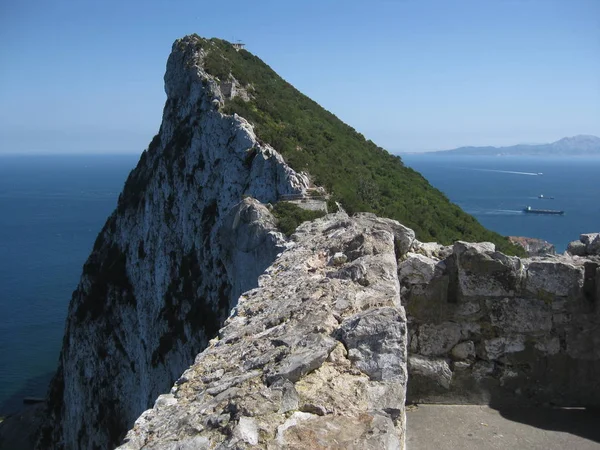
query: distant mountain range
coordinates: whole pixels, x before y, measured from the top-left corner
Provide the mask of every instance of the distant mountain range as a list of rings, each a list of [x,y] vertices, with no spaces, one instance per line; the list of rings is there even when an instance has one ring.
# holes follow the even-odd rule
[[[580,135],[572,137],[566,137],[552,143],[544,144],[522,144],[505,147],[494,147],[490,146],[482,147],[462,147],[451,150],[431,152],[432,154],[451,155],[504,156],[502,155],[514,156],[600,156],[600,138],[592,135]]]

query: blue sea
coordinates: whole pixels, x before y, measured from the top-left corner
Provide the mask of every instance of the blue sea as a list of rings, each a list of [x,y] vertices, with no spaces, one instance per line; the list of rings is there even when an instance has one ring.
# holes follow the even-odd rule
[[[482,225],[503,235],[524,236],[544,239],[556,246],[556,251],[562,254],[570,241],[577,240],[581,233],[600,232],[600,158],[591,158],[500,156],[452,156],[417,154],[402,156],[404,163],[422,174],[434,186],[446,194],[448,198],[477,219]],[[527,214],[522,211],[528,206],[537,209],[565,210],[564,216]],[[540,194],[555,199],[539,199]]]
[[[25,396],[43,397],[56,366],[61,344],[68,304],[80,277],[82,266],[90,252],[94,241],[109,214],[114,210],[119,193],[129,172],[138,160],[138,155],[106,156],[0,156],[0,415],[19,409]],[[484,225],[502,234],[543,238],[555,244],[559,252],[582,232],[600,231],[600,159],[539,159],[508,157],[448,157],[425,155],[407,155],[402,158],[407,165],[421,172],[430,182]],[[566,210],[565,216],[538,216],[522,214],[522,208],[527,206]],[[539,200],[539,194],[553,196],[556,200]]]
[[[127,175],[137,162],[139,155],[100,156],[12,156],[0,155],[0,415],[21,408],[23,396],[43,397],[58,361],[68,304],[79,279],[83,264],[90,252],[94,241],[109,214],[113,211]]]

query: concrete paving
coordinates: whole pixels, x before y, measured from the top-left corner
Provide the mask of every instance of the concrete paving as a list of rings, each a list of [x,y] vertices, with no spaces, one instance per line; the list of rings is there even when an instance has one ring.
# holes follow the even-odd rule
[[[544,450],[600,450],[600,413],[578,408],[526,408],[494,409],[488,406],[472,405],[419,405],[407,407],[407,450],[447,450],[451,449],[470,450],[505,450],[509,449]]]

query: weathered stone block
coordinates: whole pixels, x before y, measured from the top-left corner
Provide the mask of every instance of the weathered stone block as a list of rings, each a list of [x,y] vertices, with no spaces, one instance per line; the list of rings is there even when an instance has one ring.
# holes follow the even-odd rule
[[[461,327],[458,323],[446,322],[441,324],[426,324],[419,326],[418,336],[419,348],[419,353],[426,356],[445,356],[461,339]]]
[[[458,344],[452,348],[451,353],[453,359],[458,360],[465,360],[470,358],[474,358],[476,354],[475,350],[475,346],[473,341],[465,341],[467,342],[462,342]]]
[[[519,291],[522,274],[522,265],[519,258],[507,256],[493,251],[493,245],[486,243],[477,245],[459,242],[454,245],[455,251],[459,290],[463,297],[484,296],[490,297],[513,296]]]
[[[447,360],[443,358],[432,358],[415,355],[410,355],[408,359],[408,368],[409,376],[411,377],[409,383],[417,383],[421,384],[429,382],[449,390],[452,379],[452,372]]]
[[[358,314],[344,321],[339,330],[340,338],[348,350],[348,357],[358,369],[367,374],[371,379],[379,381],[386,380],[406,381],[406,351],[407,339],[406,320],[395,308],[380,308],[364,313]]]
[[[586,254],[586,244],[580,241],[573,241],[568,244],[566,251],[571,255],[578,256],[585,256]]]
[[[400,282],[404,284],[426,284],[430,282],[436,273],[436,267],[439,262],[433,259],[423,255],[409,252],[406,255],[404,260],[399,265],[399,274]]]
[[[508,335],[484,341],[484,347],[485,353],[484,357],[488,360],[497,360],[507,354],[520,352],[525,350],[525,337],[522,335]]]
[[[452,254],[453,248],[452,246],[446,246],[439,244],[435,242],[427,242],[423,243],[415,239],[412,245],[411,251],[415,253],[421,254],[427,257],[442,260],[446,258]]]
[[[494,299],[490,299],[485,302],[488,309],[492,325],[500,329],[502,333],[546,333],[550,331],[552,327],[552,309],[548,304],[543,301],[535,299],[511,298],[505,298],[500,300]]]
[[[528,292],[538,298],[551,302],[553,296],[572,296],[576,297],[580,295],[584,280],[584,271],[583,267],[578,267],[563,261],[549,259],[551,260],[536,260],[528,262],[526,268],[527,274],[525,282],[525,287]]]

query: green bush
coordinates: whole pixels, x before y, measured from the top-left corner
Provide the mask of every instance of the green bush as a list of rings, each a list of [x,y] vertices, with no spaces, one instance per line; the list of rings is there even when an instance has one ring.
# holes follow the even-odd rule
[[[290,236],[297,228],[302,223],[306,221],[311,221],[324,216],[326,212],[320,211],[312,211],[303,209],[295,204],[287,202],[278,202],[273,209],[273,214],[278,220],[278,227],[286,236]]]

